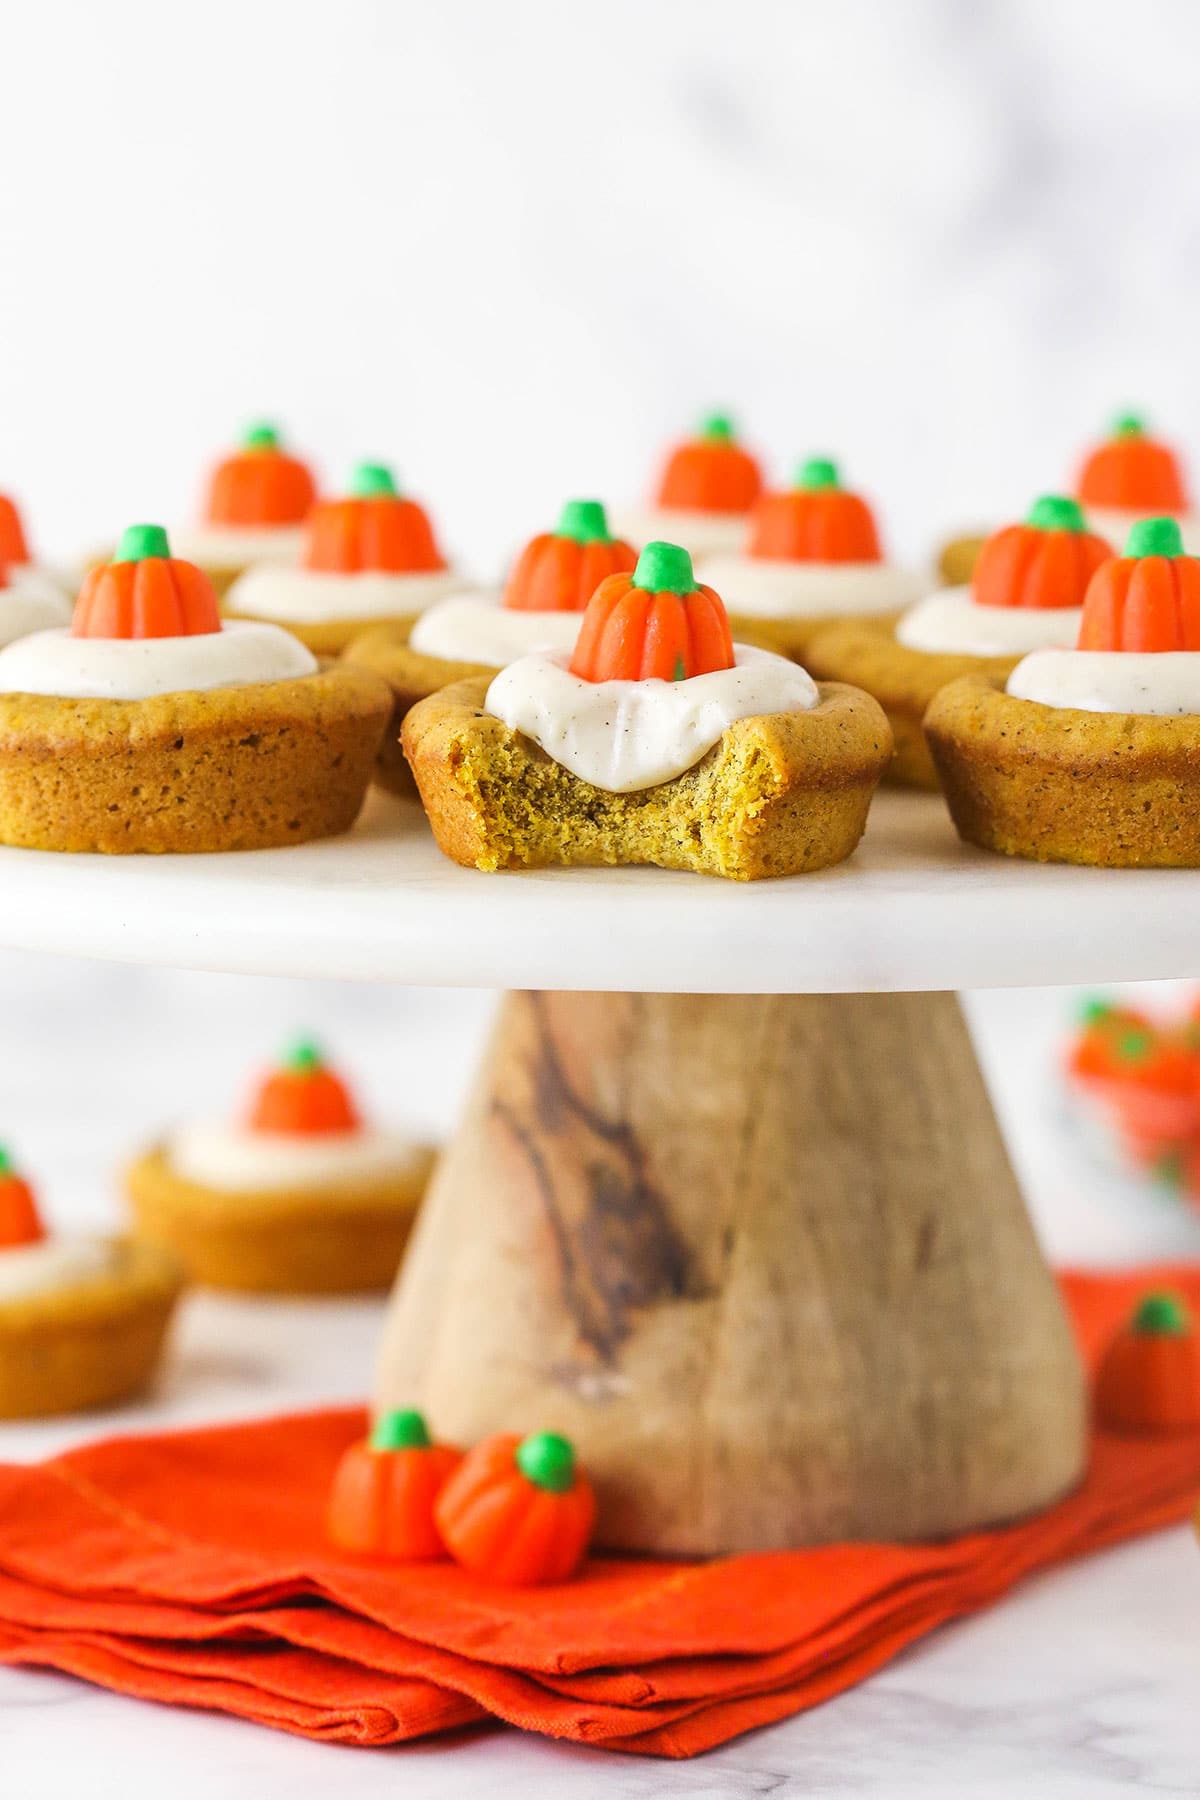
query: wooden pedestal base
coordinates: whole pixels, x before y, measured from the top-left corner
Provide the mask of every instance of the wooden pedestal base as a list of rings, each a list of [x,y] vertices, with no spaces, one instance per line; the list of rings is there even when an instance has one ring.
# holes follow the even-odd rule
[[[611,1548],[692,1555],[870,1538],[923,1539],[1013,1518],[1051,1502],[1079,1479],[1085,1451],[1084,1380],[1057,1293],[1034,1239],[955,997],[944,995],[760,998],[527,993],[508,996],[470,1107],[424,1207],[392,1304],[377,1381],[380,1405],[420,1405],[440,1435],[466,1443],[494,1430],[560,1429],[575,1439],[600,1496],[600,1542]]]

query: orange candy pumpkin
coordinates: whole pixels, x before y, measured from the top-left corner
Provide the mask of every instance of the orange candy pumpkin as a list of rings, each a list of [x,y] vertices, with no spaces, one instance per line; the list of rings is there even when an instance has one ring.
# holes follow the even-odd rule
[[[306,463],[282,450],[278,431],[270,425],[257,425],[245,434],[240,449],[217,466],[210,479],[205,510],[208,523],[222,527],[292,526],[303,522],[316,500],[316,485]]]
[[[764,495],[755,507],[750,520],[747,550],[752,558],[789,562],[870,563],[881,561],[882,553],[874,516],[868,503],[860,496],[842,488],[837,465],[825,458],[807,460],[800,468],[792,489]]]
[[[572,500],[565,504],[555,532],[539,534],[530,541],[514,565],[503,595],[503,605],[510,609],[537,611],[583,611],[599,583],[610,575],[634,569],[638,553],[627,543],[610,535],[603,505],[598,501]]]
[[[1115,554],[1105,539],[1087,531],[1084,516],[1077,502],[1066,497],[1049,495],[1038,498],[1024,522],[1006,527],[989,537],[980,552],[972,578],[973,599],[982,606],[1047,609],[1081,608],[1092,574]]]
[[[137,525],[126,528],[112,563],[88,571],[73,612],[72,634],[82,638],[133,639],[201,635],[222,629],[217,598],[209,578],[196,565],[171,557],[166,531],[156,525]]]
[[[533,1586],[565,1581],[576,1571],[586,1552],[595,1524],[596,1506],[593,1492],[568,1440],[552,1432],[522,1438],[504,1433],[488,1439],[469,1451],[438,1497],[434,1515],[442,1540],[453,1557],[466,1569],[500,1586]]]
[[[1081,1014],[1081,1030],[1071,1047],[1068,1062],[1069,1072],[1082,1078],[1122,1078],[1130,1066],[1141,1062],[1145,1050],[1155,1045],[1158,1033],[1150,1017],[1139,1009],[1115,1005],[1103,999],[1093,998],[1086,1001]]]
[[[1200,1344],[1182,1303],[1175,1294],[1161,1293],[1148,1295],[1110,1343],[1097,1371],[1095,1390],[1097,1413],[1102,1423],[1114,1430],[1134,1432],[1166,1432],[1200,1428]]]
[[[1090,452],[1083,463],[1076,486],[1077,496],[1085,505],[1157,514],[1178,514],[1187,510],[1190,502],[1178,457],[1169,446],[1147,435],[1143,421],[1135,415],[1124,415],[1115,420],[1110,437]]]
[[[416,502],[398,494],[391,472],[381,464],[361,464],[354,472],[348,497],[318,502],[309,516],[304,563],[311,570],[347,573],[370,571],[393,573],[419,573],[440,571],[446,567],[425,510]]]
[[[734,653],[727,614],[720,596],[710,587],[696,584],[689,552],[679,547],[655,541],[644,547],[632,572],[613,575],[602,582],[589,601],[570,666],[571,672],[589,681],[659,679],[673,681],[734,666]]]
[[[434,1518],[436,1500],[463,1459],[455,1447],[433,1443],[421,1413],[410,1410],[397,1410],[381,1415],[368,1438],[352,1445],[343,1455],[335,1474],[328,1505],[327,1522],[330,1539],[342,1549],[390,1560],[409,1562],[439,1560],[447,1555]]]
[[[1200,560],[1184,554],[1179,526],[1173,519],[1163,517],[1140,521],[1131,528],[1124,555],[1106,562],[1095,572],[1087,590],[1077,647],[1081,650],[1159,652],[1200,650]]]
[[[248,1119],[251,1130],[303,1136],[351,1132],[361,1127],[360,1117],[346,1085],[325,1063],[318,1048],[310,1042],[300,1042],[260,1084]]]
[[[0,494],[0,567],[17,564],[27,564],[31,559],[21,516],[14,502],[7,496]]]
[[[657,489],[656,502],[663,509],[734,514],[748,512],[762,490],[762,475],[756,459],[736,442],[732,421],[722,415],[712,415],[704,420],[696,437],[676,447],[668,458]]]
[[[33,1190],[27,1181],[16,1172],[6,1150],[0,1148],[0,1251],[43,1240],[46,1234],[40,1218]]]

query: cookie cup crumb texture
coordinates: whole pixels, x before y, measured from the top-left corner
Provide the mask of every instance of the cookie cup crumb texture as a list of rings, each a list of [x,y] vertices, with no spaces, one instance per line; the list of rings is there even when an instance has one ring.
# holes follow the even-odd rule
[[[1152,716],[1060,709],[1007,695],[998,679],[970,675],[943,688],[934,698],[925,718],[925,731],[956,828],[967,842],[1012,856],[1106,867],[1200,867],[1200,716]]]
[[[0,1418],[36,1417],[110,1404],[142,1389],[153,1375],[184,1276],[176,1257],[159,1247],[121,1240],[115,1244],[112,1271],[85,1281],[76,1281],[0,1303]]]
[[[585,782],[554,761],[536,743],[481,711],[488,683],[478,678],[457,683],[413,707],[405,722],[402,740],[437,841],[452,860],[487,871],[528,867],[641,863],[744,880],[813,871],[840,862],[853,851],[863,831],[872,793],[892,753],[891,735],[884,713],[866,693],[838,684],[822,685],[819,704],[810,711],[767,715],[737,721],[696,765],[673,780],[633,793],[612,793]]]
[[[392,719],[383,739],[374,778],[379,787],[408,799],[416,794],[415,783],[401,746],[400,737],[403,720],[412,706],[420,700],[457,681],[474,675],[492,679],[499,669],[483,664],[466,663],[422,654],[409,646],[415,618],[373,627],[358,634],[344,652],[342,661],[372,670],[387,682],[393,695]]]
[[[350,1181],[327,1187],[261,1192],[220,1192],[182,1178],[173,1169],[162,1147],[157,1145],[125,1169],[124,1186],[138,1238],[168,1250],[181,1261],[192,1279],[207,1286],[253,1292],[338,1293],[387,1289],[394,1278],[435,1160],[431,1148],[415,1153],[411,1166],[388,1180]]]
[[[893,731],[896,753],[883,779],[890,785],[937,790],[938,778],[923,731],[923,718],[935,694],[950,682],[971,673],[1007,680],[1019,657],[984,658],[966,654],[929,653],[898,643],[893,632],[849,621],[820,634],[809,646],[806,665],[815,677],[849,682],[866,690],[883,706]]]
[[[58,851],[189,852],[253,849],[302,842],[348,830],[360,808],[392,704],[386,685],[369,671],[339,667],[298,679],[157,696],[134,701],[0,694],[0,843]]]

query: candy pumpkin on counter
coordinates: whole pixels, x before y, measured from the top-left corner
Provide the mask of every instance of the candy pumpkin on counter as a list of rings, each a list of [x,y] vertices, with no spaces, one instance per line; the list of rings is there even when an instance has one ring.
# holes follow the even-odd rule
[[[1172,1293],[1153,1293],[1144,1298],[1129,1321],[1116,1334],[1105,1353],[1098,1370],[1095,1390],[1097,1414],[1103,1424],[1117,1431],[1157,1433],[1200,1428],[1200,1343],[1183,1302]]]
[[[460,1450],[433,1442],[422,1414],[403,1408],[382,1414],[368,1438],[350,1446],[342,1457],[335,1474],[328,1507],[328,1528],[331,1539],[341,1548],[387,1560],[410,1562],[437,1560],[448,1555],[434,1520],[436,1500],[463,1459]]]
[[[563,1582],[575,1573],[586,1552],[595,1525],[596,1505],[591,1485],[577,1462],[572,1443],[557,1433],[543,1432],[524,1437],[507,1434],[494,1435],[470,1450],[440,1492],[435,1505],[435,1518],[443,1543],[461,1566],[499,1586],[532,1586]]]

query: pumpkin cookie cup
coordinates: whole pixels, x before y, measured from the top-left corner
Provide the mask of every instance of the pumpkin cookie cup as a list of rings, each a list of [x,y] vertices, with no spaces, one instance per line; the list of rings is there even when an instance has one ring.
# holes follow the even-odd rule
[[[245,1124],[190,1125],[153,1146],[127,1166],[122,1179],[138,1240],[172,1253],[198,1284],[237,1291],[306,1294],[366,1292],[386,1289],[394,1278],[435,1161],[432,1148],[364,1126],[346,1086],[311,1044],[300,1044],[262,1080]]]
[[[791,488],[761,495],[750,514],[744,552],[706,557],[699,562],[700,577],[718,588],[726,599],[732,633],[738,641],[756,641],[799,662],[806,662],[807,649],[819,632],[848,620],[886,629],[927,584],[920,574],[885,562],[874,511],[864,498],[843,485],[837,465],[826,458],[812,458],[801,464]]]
[[[421,699],[463,678],[492,676],[522,653],[572,646],[586,605],[599,582],[611,574],[633,569],[637,559],[634,548],[609,533],[604,506],[598,501],[575,500],[566,502],[555,530],[535,535],[517,558],[497,604],[488,597],[468,594],[450,598],[414,619],[376,627],[356,638],[344,654],[344,661],[370,668],[386,680],[393,693],[393,716],[380,753],[375,779],[383,788],[407,798],[416,794],[415,785],[400,744],[400,733],[406,712]],[[477,647],[491,654],[468,654]]]
[[[1105,867],[1200,867],[1200,704],[1186,713],[1154,690],[1180,678],[1179,652],[1190,669],[1185,679],[1200,697],[1200,563],[1182,554],[1177,523],[1166,519],[1145,521],[1131,532],[1126,556],[1101,565],[1088,589],[1077,651],[1039,651],[1019,664],[1008,684],[1054,690],[1053,702],[1009,692],[999,680],[976,675],[957,680],[936,694],[925,717],[925,732],[955,826],[965,841],[1008,855]],[[1106,708],[1090,697],[1087,708],[1059,703],[1092,680],[1105,685]]]
[[[808,647],[805,664],[815,676],[851,682],[875,696],[887,713],[895,741],[895,755],[884,779],[888,784],[934,790],[940,785],[922,727],[926,710],[942,686],[973,673],[1005,682],[1025,654],[1043,643],[1074,643],[1087,586],[1093,571],[1113,554],[1107,542],[1087,532],[1078,504],[1062,496],[1042,496],[1023,522],[1005,527],[987,540],[970,584],[939,591],[911,609],[889,630],[867,621],[846,621],[819,634]],[[1006,640],[1015,645],[1011,652],[985,655],[968,647],[997,645]],[[917,642],[904,641],[908,632]]]
[[[347,831],[359,811],[391,707],[386,684],[365,669],[324,669],[286,634],[271,627],[223,628],[210,582],[194,565],[172,558],[161,527],[134,527],[124,536],[117,560],[87,577],[69,631],[37,633],[0,651],[0,843],[68,852],[199,852],[265,848]],[[137,697],[99,697],[88,689],[123,686]],[[261,669],[270,679],[248,678]]]
[[[1171,445],[1151,434],[1140,414],[1124,413],[1113,421],[1108,436],[1086,454],[1079,469],[1074,491],[1093,529],[1121,541],[1136,522],[1149,516],[1169,516],[1178,523],[1185,550],[1194,553],[1200,550],[1200,521],[1195,514],[1182,459]]]
[[[304,522],[317,498],[316,483],[308,464],[287,450],[277,426],[258,422],[245,431],[238,446],[214,466],[208,479],[202,511],[196,520],[172,529],[170,534],[178,556],[204,570],[220,599],[249,567],[265,562],[295,564],[301,557]],[[86,569],[100,568],[112,559],[110,549],[87,558]]]
[[[804,672],[767,653],[733,647],[721,600],[711,589],[694,587],[690,559],[678,546],[648,545],[633,574],[610,577],[593,595],[570,667],[533,657],[508,668],[490,690],[482,677],[463,681],[417,704],[404,721],[403,746],[440,848],[455,861],[487,871],[543,866],[642,863],[742,880],[799,873],[836,864],[852,853],[864,829],[870,798],[891,754],[891,735],[882,711],[868,695],[836,683],[817,689]],[[634,786],[586,780],[524,731],[487,710],[511,694],[521,706],[523,681],[579,696],[603,722],[595,735],[602,753],[621,757],[640,702],[648,720],[658,706],[688,701],[686,683],[721,672],[736,679],[766,679],[776,693],[788,692],[788,709],[737,713],[678,773]]]
[[[354,469],[346,496],[320,501],[309,514],[297,568],[264,565],[250,568],[225,595],[224,613],[230,619],[265,621],[284,627],[318,656],[338,657],[356,637],[378,624],[413,624],[425,607],[466,585],[444,559],[425,508],[398,491],[392,471],[383,464],[361,463]]]
[[[758,459],[739,442],[734,422],[726,414],[714,413],[704,418],[694,436],[672,447],[665,461],[650,505],[641,509],[631,508],[617,516],[620,535],[640,547],[651,541],[669,540],[687,549],[693,557],[734,549],[743,541],[750,511],[764,488]]]
[[[204,568],[219,597],[253,564],[263,561],[297,562],[303,543],[303,525],[317,499],[317,486],[307,463],[285,449],[278,427],[259,422],[245,432],[238,448],[218,463],[209,479],[202,519],[196,525],[174,533],[178,554]]]
[[[1187,550],[1200,550],[1200,522],[1193,513],[1182,462],[1171,446],[1150,435],[1141,416],[1127,412],[1114,418],[1107,437],[1088,451],[1081,462],[1072,492],[1083,509],[1089,530],[1116,543],[1121,542],[1138,518],[1171,515],[1180,521]],[[990,533],[961,534],[943,544],[938,556],[938,572],[946,585],[964,585],[972,579],[976,563]]]
[[[123,1239],[59,1240],[47,1236],[30,1189],[0,1152],[0,1419],[36,1417],[112,1404],[146,1387],[158,1365],[171,1316],[184,1282],[182,1267],[167,1251]]]

